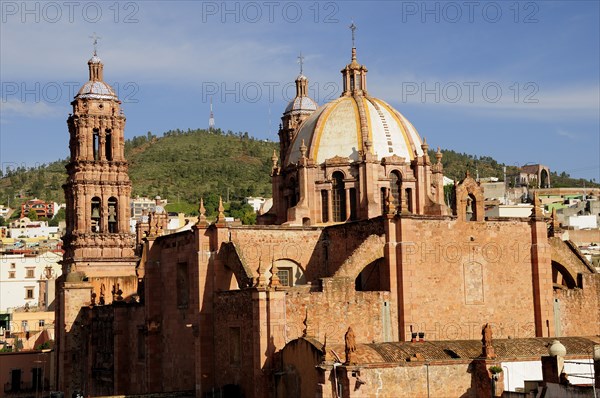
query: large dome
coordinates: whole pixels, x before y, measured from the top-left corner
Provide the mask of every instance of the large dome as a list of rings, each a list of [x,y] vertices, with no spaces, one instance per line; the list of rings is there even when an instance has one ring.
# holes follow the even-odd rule
[[[313,159],[318,165],[335,156],[350,158],[353,162],[360,159],[359,152],[363,152],[363,141],[371,141],[371,151],[380,158],[394,155],[405,158],[408,163],[416,156],[422,156],[421,140],[418,133],[411,123],[400,113],[385,102],[379,99],[367,96],[343,96],[319,108],[303,122],[293,142],[287,155],[286,164],[296,163],[301,157],[300,148],[303,142],[307,148],[306,156]]]

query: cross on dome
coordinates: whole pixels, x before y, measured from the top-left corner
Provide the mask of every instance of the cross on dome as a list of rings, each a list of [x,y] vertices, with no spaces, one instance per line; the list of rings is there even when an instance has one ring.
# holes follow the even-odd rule
[[[102,38],[95,33],[97,32],[94,32],[89,38],[93,39],[94,52],[93,55],[96,56],[97,56],[97,50],[98,40]]]
[[[352,32],[352,46],[354,49],[355,45],[355,31],[357,30],[357,26],[355,25],[353,19],[349,28]]]
[[[300,66],[300,75],[304,74],[303,73],[303,69],[304,55],[303,57],[301,51],[300,54],[297,58],[298,59],[297,63],[298,62]]]

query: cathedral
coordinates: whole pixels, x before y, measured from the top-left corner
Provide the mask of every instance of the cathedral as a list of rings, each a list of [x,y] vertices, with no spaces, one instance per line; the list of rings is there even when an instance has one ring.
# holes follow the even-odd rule
[[[272,158],[273,207],[253,227],[227,222],[221,205],[216,222],[208,223],[200,197],[198,222],[189,230],[166,235],[166,215],[159,209],[138,221],[135,236],[127,232],[131,185],[123,152],[125,119],[113,89],[103,81],[103,63],[96,54],[88,61],[89,80],[75,96],[68,120],[71,158],[64,187],[67,204],[67,227],[62,277],[57,281],[57,380],[60,391],[96,396],[120,394],[185,393],[199,397],[247,397],[478,396],[497,380],[487,367],[494,368],[524,353],[530,357],[546,351],[549,339],[560,337],[570,354],[583,353],[593,341],[586,337],[600,334],[600,279],[598,273],[566,238],[557,224],[544,216],[537,197],[529,218],[484,218],[483,188],[469,175],[455,184],[453,206],[444,201],[442,153],[438,150],[431,160],[428,145],[404,115],[368,91],[367,67],[359,62],[356,48],[352,47],[349,62],[341,71],[343,92],[339,98],[320,106],[308,94],[308,78],[301,72],[296,79],[296,96],[284,110],[279,132],[280,146]]]

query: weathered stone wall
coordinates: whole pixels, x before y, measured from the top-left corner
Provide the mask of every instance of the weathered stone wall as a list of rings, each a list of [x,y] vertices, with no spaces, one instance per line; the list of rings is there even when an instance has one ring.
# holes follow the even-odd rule
[[[451,339],[479,339],[482,325],[489,322],[493,327],[495,337],[530,337],[535,336],[532,272],[532,232],[529,222],[514,221],[500,222],[467,222],[412,218],[404,218],[399,221],[398,243],[400,324],[404,327],[404,340],[410,340],[410,325],[417,331],[426,332],[426,339],[436,340]]]
[[[465,361],[459,361],[459,363],[437,364],[429,366],[421,364],[402,366],[396,366],[392,364],[375,368],[365,367],[361,368],[359,378],[366,383],[359,386],[356,382],[357,378],[352,376],[351,372],[346,373],[345,370],[338,370],[338,377],[343,375],[345,380],[345,396],[353,398],[371,397],[390,398],[436,397],[441,398],[450,397],[475,398],[476,394],[472,386],[472,375],[469,371],[469,363]]]
[[[228,384],[236,384],[241,386],[244,391],[252,391],[254,358],[253,359],[254,333],[254,325],[252,301],[252,289],[243,291],[225,292],[218,293],[215,298],[215,312],[220,315],[215,318],[215,326],[214,345],[219,348],[215,351],[215,383],[218,388]]]
[[[325,278],[322,282],[322,291],[312,291],[297,289],[290,289],[286,295],[286,342],[302,336],[305,329],[308,336],[313,337],[322,342],[326,339],[328,343],[343,343],[344,335],[350,325],[355,332],[358,343],[366,343],[388,341],[385,336],[391,336],[390,297],[390,292],[368,292],[354,291],[354,280],[341,278]]]
[[[581,279],[582,284],[581,288],[569,289],[556,289],[554,292],[554,297],[559,307],[560,331],[560,336],[590,336],[600,334],[600,274],[582,274]]]

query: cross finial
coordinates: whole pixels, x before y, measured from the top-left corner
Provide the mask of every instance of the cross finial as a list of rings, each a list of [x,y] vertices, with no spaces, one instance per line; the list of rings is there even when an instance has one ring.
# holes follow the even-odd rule
[[[357,28],[352,19],[350,27],[349,28],[352,32],[352,46],[354,49],[355,45],[355,32]]]
[[[300,51],[300,55],[297,57],[299,65],[300,65],[300,73],[302,76],[303,72],[303,62],[305,57],[301,55],[303,54]]]
[[[102,39],[96,33],[95,31],[93,34],[94,35],[89,36],[89,38],[93,39],[94,53],[93,55],[95,56],[97,55],[97,51],[98,39]]]

